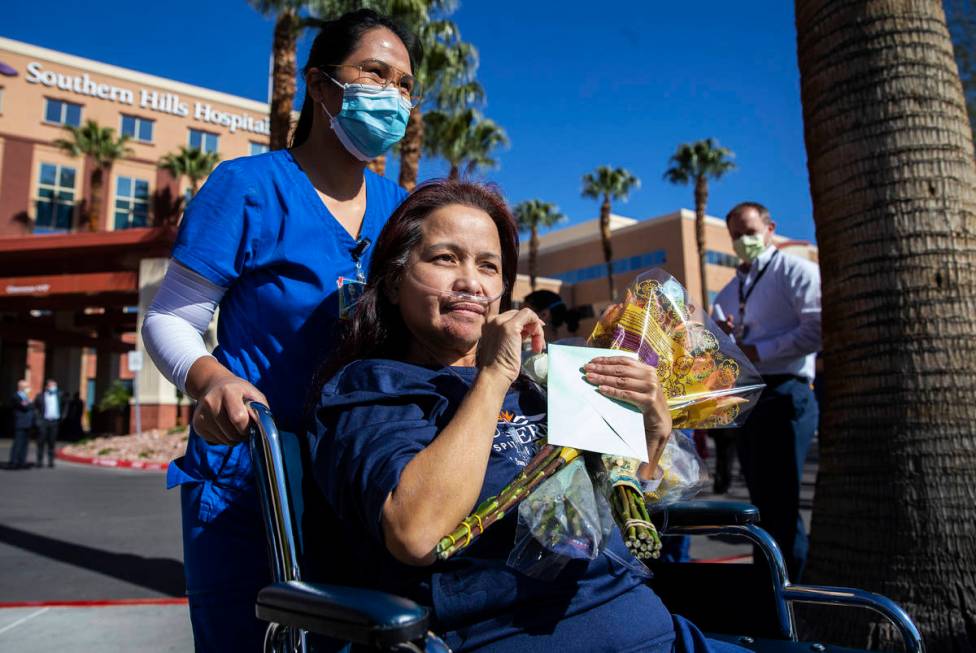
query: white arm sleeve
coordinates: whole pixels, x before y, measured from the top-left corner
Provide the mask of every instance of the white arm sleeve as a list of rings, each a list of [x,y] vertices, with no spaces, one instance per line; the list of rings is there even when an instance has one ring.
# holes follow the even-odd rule
[[[171,259],[167,272],[145,316],[141,332],[146,351],[162,374],[184,393],[187,375],[194,362],[204,356],[210,356],[203,339],[215,311],[226,290]]]

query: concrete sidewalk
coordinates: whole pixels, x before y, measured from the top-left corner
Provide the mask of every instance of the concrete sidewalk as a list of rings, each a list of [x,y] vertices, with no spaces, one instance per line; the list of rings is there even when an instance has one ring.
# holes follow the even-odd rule
[[[75,653],[192,652],[193,646],[186,605],[90,607],[40,607],[0,609],[0,650],[60,653]]]
[[[178,492],[165,491],[165,473],[89,467],[58,461],[54,468],[0,469],[0,651],[76,652],[109,651],[193,651],[192,639],[186,603],[171,605],[124,605],[129,600],[183,601],[184,587]],[[43,604],[72,602],[79,603],[120,601],[121,605],[90,607]],[[0,461],[7,461],[10,441],[1,440]],[[30,607],[3,607],[25,602],[41,602]],[[34,460],[34,447],[32,443],[28,460]]]

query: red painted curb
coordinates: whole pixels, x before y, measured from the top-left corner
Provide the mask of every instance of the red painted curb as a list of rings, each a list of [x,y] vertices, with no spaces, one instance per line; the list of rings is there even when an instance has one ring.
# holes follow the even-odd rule
[[[100,457],[88,457],[75,455],[66,453],[63,448],[56,451],[56,458],[63,461],[95,466],[119,468],[135,469],[151,471],[165,471],[168,467],[168,463],[124,460]]]
[[[0,602],[0,609],[36,607],[100,607],[154,605],[187,605],[187,598],[173,598],[155,598],[133,599],[103,600],[48,601]]]
[[[752,557],[752,554],[740,554],[738,555],[733,555],[713,558],[701,559],[696,559],[691,562],[705,564],[724,564],[751,561]]]

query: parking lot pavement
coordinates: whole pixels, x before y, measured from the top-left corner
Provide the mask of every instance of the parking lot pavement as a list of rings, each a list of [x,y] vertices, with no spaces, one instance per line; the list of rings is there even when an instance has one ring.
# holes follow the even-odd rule
[[[109,651],[192,651],[193,645],[185,602],[178,492],[166,492],[164,473],[89,467],[58,461],[54,468],[0,469],[0,651],[74,652]],[[10,440],[0,440],[0,461],[7,461]],[[163,605],[126,605],[133,600],[156,600]],[[111,603],[101,607],[81,607],[91,601]],[[4,607],[26,602],[40,603],[25,607]]]

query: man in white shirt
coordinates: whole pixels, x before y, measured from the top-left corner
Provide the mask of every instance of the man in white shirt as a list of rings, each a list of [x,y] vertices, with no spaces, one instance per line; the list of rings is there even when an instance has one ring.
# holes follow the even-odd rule
[[[58,389],[57,382],[53,379],[48,379],[45,388],[35,399],[35,405],[37,413],[37,467],[42,468],[45,449],[47,450],[48,467],[54,467],[55,446],[62,419],[64,415],[65,403],[63,395]]]
[[[799,513],[799,494],[803,465],[818,422],[818,407],[810,386],[815,374],[815,357],[821,346],[821,297],[819,267],[812,262],[780,252],[773,244],[774,224],[767,208],[755,202],[744,202],[733,208],[725,219],[736,253],[742,261],[735,278],[721,290],[714,302],[714,315],[719,325],[734,337],[739,347],[753,362],[767,386],[747,420],[734,434],[741,467],[749,488],[751,501],[760,509],[761,524],[776,540],[782,550],[792,581],[798,580],[805,564],[808,545],[806,531]]]

